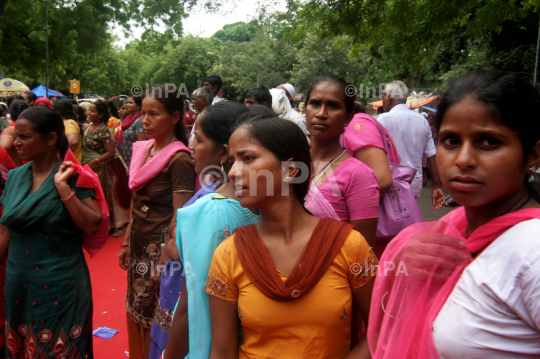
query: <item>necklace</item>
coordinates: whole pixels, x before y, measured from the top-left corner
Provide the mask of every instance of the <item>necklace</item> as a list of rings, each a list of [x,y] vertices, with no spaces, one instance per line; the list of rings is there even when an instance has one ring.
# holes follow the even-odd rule
[[[343,150],[340,155],[339,155],[335,158],[329,162],[317,173],[316,173],[314,177],[318,175],[320,175],[314,181],[314,183],[317,183],[320,178],[322,177],[335,161],[337,161],[346,151],[344,148]]]
[[[530,194],[527,194],[527,196],[525,200],[518,206],[514,209],[511,209],[501,215],[501,216],[507,214],[511,212],[514,212],[521,209],[528,203],[531,198]]]

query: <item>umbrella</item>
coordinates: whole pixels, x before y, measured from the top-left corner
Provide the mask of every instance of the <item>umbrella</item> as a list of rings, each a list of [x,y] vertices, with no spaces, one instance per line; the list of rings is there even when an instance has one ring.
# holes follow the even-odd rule
[[[38,97],[46,97],[46,87],[42,85],[40,85],[32,90],[31,91]],[[66,98],[66,96],[65,96],[60,93],[53,90],[49,89],[48,93],[50,97],[51,96]]]
[[[27,86],[23,83],[14,79],[7,78],[3,78],[5,79],[0,80],[0,94],[3,95],[18,95],[22,93],[30,91],[29,87]]]

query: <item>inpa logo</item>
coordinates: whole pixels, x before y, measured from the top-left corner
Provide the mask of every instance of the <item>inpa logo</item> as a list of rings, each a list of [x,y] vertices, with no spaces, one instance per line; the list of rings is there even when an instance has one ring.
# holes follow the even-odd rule
[[[4,86],[8,88],[12,86],[12,82],[8,80],[4,82]]]

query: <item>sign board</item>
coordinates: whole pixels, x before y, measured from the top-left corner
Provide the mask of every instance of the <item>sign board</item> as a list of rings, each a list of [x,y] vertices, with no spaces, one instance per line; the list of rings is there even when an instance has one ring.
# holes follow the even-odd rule
[[[70,93],[80,93],[80,81],[75,80],[71,80],[70,83]]]

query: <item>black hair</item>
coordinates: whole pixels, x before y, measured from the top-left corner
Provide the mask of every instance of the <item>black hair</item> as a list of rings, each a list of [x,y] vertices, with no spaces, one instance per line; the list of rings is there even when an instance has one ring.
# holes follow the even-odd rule
[[[7,106],[3,103],[2,104],[1,102],[0,107],[7,111],[8,110]]]
[[[95,105],[96,109],[99,114],[103,115],[100,120],[102,124],[107,125],[107,124],[109,120],[110,116],[107,105],[106,105],[105,101],[101,100],[98,100],[91,104]]]
[[[112,101],[108,100],[104,102],[105,103],[109,109],[112,116],[116,118],[119,118],[119,115],[116,107]]]
[[[33,102],[35,102],[37,99],[37,95],[30,91],[28,92],[26,92],[22,95],[26,95],[29,100]]]
[[[197,121],[197,128],[200,128],[206,137],[210,138],[214,143],[215,149],[225,144],[228,144],[230,136],[232,135],[234,125],[238,117],[247,112],[248,112],[248,108],[242,104],[232,101],[224,101],[208,107],[203,111],[200,117]]]
[[[9,107],[9,113],[12,121],[16,121],[22,112],[29,108],[29,105],[23,99],[20,99],[13,101]]]
[[[175,112],[180,112],[180,119],[174,126],[174,134],[177,139],[187,146],[188,144],[187,130],[183,121],[185,96],[179,93],[177,88],[173,91],[165,85],[159,84],[161,85],[153,85],[144,95],[144,97],[150,97],[155,99],[162,103],[171,117]]]
[[[434,121],[435,127],[438,132],[445,115],[453,105],[469,97],[484,103],[491,108],[494,120],[512,129],[518,135],[523,147],[525,159],[530,151],[540,139],[540,122],[537,117],[540,112],[540,95],[534,86],[517,74],[503,71],[476,71],[467,74],[463,77],[451,88],[444,94],[438,106]],[[526,106],[516,106],[516,103],[524,103]]]
[[[228,98],[229,91],[228,90],[226,86],[222,86],[218,91],[219,94],[220,92],[223,96],[223,98]]]
[[[366,113],[365,107],[361,104],[357,102],[355,102],[354,107],[354,112],[355,114],[362,113]]]
[[[350,85],[346,80],[341,77],[337,76],[324,76],[319,78],[314,82],[312,83],[307,92],[306,100],[305,102],[307,107],[310,97],[311,93],[318,84],[324,82],[332,82],[336,84],[340,87],[343,92],[344,98],[345,103],[346,113],[349,114],[353,113],[354,109],[355,101],[355,96],[350,96],[347,94],[347,90]]]
[[[238,102],[244,104],[245,99],[244,96],[240,95],[237,95],[235,99]]]
[[[242,128],[246,128],[252,137],[260,143],[265,148],[272,152],[279,161],[286,161],[291,158],[296,162],[300,162],[306,164],[308,171],[306,180],[300,183],[293,183],[294,193],[298,200],[303,204],[309,189],[312,169],[310,146],[304,133],[299,126],[291,121],[282,119],[274,116],[266,114],[262,115],[254,113],[242,116],[236,123],[235,130]],[[296,176],[306,175],[299,171]]]
[[[62,117],[58,113],[57,111],[49,109],[48,107],[36,106],[28,109],[22,113],[20,117],[25,119],[30,122],[33,131],[39,134],[44,138],[48,137],[53,132],[57,134],[57,141],[56,146],[58,151],[60,152],[61,158],[64,158],[69,146],[67,138],[65,135],[65,129]]]
[[[55,101],[53,105],[53,109],[59,113],[63,118],[67,119],[71,119],[75,118],[75,114],[74,112],[73,105],[69,99],[60,99],[56,101]]]
[[[212,87],[217,86],[219,91],[223,84],[222,80],[220,76],[212,75],[210,76],[206,76],[203,81],[204,82],[208,82]]]
[[[7,105],[9,109],[11,105],[14,101],[19,100],[23,100],[24,102],[24,98],[22,96],[18,95],[12,95],[7,98]]]
[[[87,116],[86,111],[82,107],[78,105],[74,105],[73,108],[74,108],[74,112],[77,118],[78,119],[76,119],[80,127],[82,128],[82,124],[85,124],[87,120]]]
[[[249,107],[249,111],[254,113],[261,114],[261,115],[266,114],[270,115],[275,116],[275,114],[272,110],[265,106],[261,105],[253,105]]]
[[[385,112],[384,109],[384,108],[382,105],[378,107],[377,110],[377,114],[381,114]]]
[[[272,110],[272,98],[271,94],[267,88],[263,86],[260,87],[255,89],[250,90],[246,95],[246,99],[250,97],[254,97],[254,98],[260,105],[264,102],[266,103],[266,107],[267,107]]]
[[[131,97],[139,108],[142,107],[142,97],[140,96],[130,96],[130,99]]]

